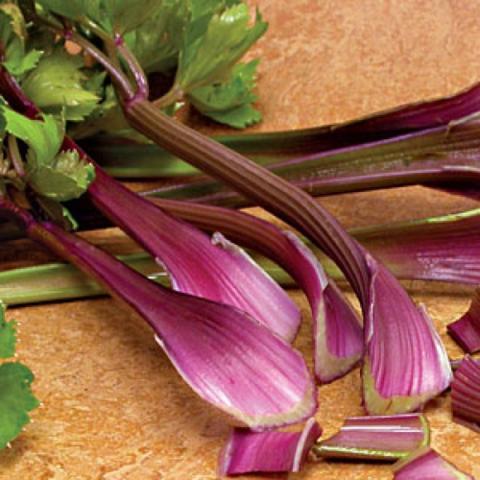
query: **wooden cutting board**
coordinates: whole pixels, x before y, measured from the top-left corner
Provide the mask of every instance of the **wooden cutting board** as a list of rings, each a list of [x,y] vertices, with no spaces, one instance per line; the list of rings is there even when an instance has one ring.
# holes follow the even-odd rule
[[[11,448],[0,453],[0,480],[215,480],[217,455],[228,433],[228,426],[186,387],[141,322],[108,298],[92,300],[10,309],[7,317],[20,321],[19,357],[35,372],[34,390],[44,405],[33,413],[33,422]],[[407,102],[452,93],[480,79],[480,2],[471,0],[392,1],[384,0],[262,0],[257,2],[271,28],[250,56],[260,55],[259,104],[265,119],[262,125],[251,130],[261,131],[299,128],[345,120]],[[473,203],[417,187],[323,199],[322,203],[348,227],[398,219],[416,218],[474,207]],[[480,436],[450,421],[450,399],[441,397],[430,405],[426,411],[433,427],[433,446],[464,470],[480,478]],[[406,285],[416,301],[425,303],[446,343],[451,356],[458,357],[462,353],[445,334],[445,325],[460,315],[468,305],[471,289],[409,281]],[[318,419],[327,435],[334,433],[346,416],[361,414],[359,372],[355,371],[339,382],[320,388]],[[393,477],[388,466],[361,464],[321,463],[308,465],[295,479],[387,480]],[[296,344],[309,359],[311,350],[309,310],[302,294],[294,290],[290,293],[302,308],[305,321]],[[120,252],[130,248],[120,234],[113,230],[94,238]],[[42,257],[25,242],[14,248],[20,262]],[[1,266],[11,265],[11,245],[0,247]],[[205,131],[225,131],[200,122],[194,115],[185,119]]]

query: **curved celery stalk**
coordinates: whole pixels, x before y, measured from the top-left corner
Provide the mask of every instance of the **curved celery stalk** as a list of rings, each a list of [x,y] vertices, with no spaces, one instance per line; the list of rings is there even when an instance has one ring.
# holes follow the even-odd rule
[[[100,283],[114,296],[145,320],[153,330],[157,341],[182,377],[201,398],[228,414],[242,424],[258,430],[298,422],[311,417],[317,406],[315,387],[302,357],[289,343],[272,333],[246,313],[236,308],[167,289],[147,279],[107,253],[50,222],[38,222],[27,212],[3,197],[0,201],[1,208],[14,214],[22,221],[30,238],[48,247],[64,259],[73,263]]]

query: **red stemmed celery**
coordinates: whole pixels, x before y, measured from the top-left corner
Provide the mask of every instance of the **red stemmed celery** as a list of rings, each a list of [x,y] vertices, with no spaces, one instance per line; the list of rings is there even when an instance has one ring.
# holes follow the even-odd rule
[[[368,460],[395,461],[408,455],[419,448],[429,445],[430,439],[430,429],[426,418],[418,413],[392,416],[370,417],[355,417],[347,418],[338,433],[327,439],[317,442],[312,451],[313,455],[318,458],[339,458],[357,460]]]
[[[88,194],[96,206],[156,258],[166,269],[171,278],[173,289],[237,307],[245,311],[273,331],[287,340],[292,341],[298,329],[300,321],[300,312],[284,291],[252,261],[246,253],[217,233],[211,238],[188,224],[175,219],[165,213],[160,209],[127,189],[107,175],[97,166],[95,179],[88,189]]]
[[[476,290],[470,306],[468,310],[461,318],[454,322],[450,323],[447,327],[448,332],[461,347],[468,353],[474,353],[480,350],[480,291]]]
[[[467,211],[422,219],[382,224],[352,229],[350,233],[377,258],[387,265],[397,278],[431,280],[462,283],[475,285],[480,283],[480,208]],[[256,251],[274,260],[292,274],[291,267],[285,265],[283,259],[289,257],[281,253],[272,257],[273,251],[267,247],[274,244],[273,237],[262,239],[262,231],[270,232],[267,224],[235,211],[213,206],[162,199],[150,199],[156,204],[173,215],[187,221],[208,232],[221,231],[238,244]],[[311,250],[318,256],[330,275],[338,279],[338,272],[333,264],[313,245],[307,242]],[[304,285],[296,278],[299,285]],[[261,246],[266,242],[267,248]]]
[[[480,233],[480,211],[475,209],[459,213],[410,221],[389,223],[353,229],[350,233],[387,265],[397,278],[433,280],[477,285],[480,281],[480,243],[477,238]],[[160,199],[151,199],[164,210],[177,217],[183,219],[209,233],[220,231],[239,244],[257,251],[279,263],[295,277],[293,269],[301,273],[305,270],[294,266],[303,265],[305,258],[299,257],[294,261],[280,249],[281,243],[275,243],[272,237],[264,234],[277,229],[269,227],[270,223],[259,221],[251,216],[218,207]],[[82,228],[101,228],[109,225],[91,207],[82,205],[71,209]],[[271,272],[276,279],[287,285],[292,284],[290,280],[254,254],[254,258]],[[322,256],[318,249],[313,251],[319,256],[329,275],[337,279],[340,274],[334,264]],[[13,230],[13,224],[4,224],[6,232],[2,232],[1,239],[21,238],[22,234],[20,229]],[[302,281],[296,277],[297,283],[303,285]],[[309,279],[309,275],[305,274],[305,279]],[[150,272],[153,266],[149,264]]]
[[[131,61],[126,45],[114,52],[110,47],[109,55],[121,54],[134,78],[143,80],[132,87],[127,77],[119,68],[115,58],[111,60],[98,51],[83,37],[71,30],[66,31],[59,29],[60,33],[78,43],[95,57],[111,76],[123,105],[126,118],[133,127],[155,142],[183,158],[208,174],[220,179],[303,232],[320,247],[338,264],[359,297],[365,318],[365,331],[366,353],[363,370],[365,406],[370,413],[397,413],[416,409],[448,387],[451,374],[449,363],[442,345],[428,318],[415,307],[406,293],[387,270],[363,250],[341,227],[336,220],[308,195],[269,171],[166,116],[147,100],[143,74],[136,63]],[[59,14],[67,15],[75,22],[77,14],[48,0],[41,4]],[[402,366],[396,361],[399,355],[406,359]]]
[[[208,272],[194,272],[195,262],[192,257],[184,263],[184,270],[175,270],[173,278],[175,285],[184,290],[209,290],[214,299],[232,303],[261,317],[255,320],[245,312],[217,302],[205,302],[212,307],[201,310],[202,303],[185,303],[185,297],[168,294],[159,286],[148,281],[140,282],[141,276],[107,256],[70,236],[52,222],[39,223],[3,198],[2,206],[22,218],[30,236],[50,246],[52,250],[67,257],[104,284],[111,292],[125,300],[152,325],[160,343],[189,384],[205,399],[253,428],[264,428],[298,421],[311,414],[316,404],[314,388],[302,358],[273,334],[274,344],[270,346],[258,321],[267,320],[271,329],[292,340],[298,326],[299,312],[286,294],[260,271],[253,269],[253,262],[221,238],[217,241],[224,243],[223,262],[236,282],[253,282],[254,294],[268,300],[269,316],[258,309],[258,298],[235,293],[222,294],[222,288],[234,290],[235,286],[219,276],[220,261]],[[36,192],[55,200],[67,200],[78,195],[92,182],[91,173],[95,167],[72,140],[65,136],[61,152],[57,153],[63,136],[52,116],[42,116],[34,104],[26,98],[13,77],[2,67],[0,84],[5,95],[27,118],[2,104],[6,132],[23,140],[29,147],[27,155],[27,180]],[[171,234],[190,238],[190,248],[196,249],[196,261],[202,257],[212,263],[216,260],[212,254],[216,249],[205,235],[165,215],[156,207],[119,186],[97,168],[97,196],[92,195],[106,212],[139,239],[139,229],[164,227]],[[158,234],[149,236],[145,230],[141,241],[155,252],[154,240],[162,243],[168,254],[161,253],[163,261],[173,270],[176,265],[173,252],[173,242]],[[253,339],[244,343],[243,362],[229,355],[228,344],[242,328]],[[242,389],[242,383],[249,390],[257,388],[257,398],[248,406],[246,398],[233,398],[233,389]],[[251,342],[259,342],[259,356],[265,353],[264,363],[257,357],[257,366],[262,372],[255,372]],[[172,318],[181,319],[186,332],[183,338],[173,327]],[[147,211],[143,223],[130,214],[132,208],[142,215],[142,207]],[[273,373],[279,386],[272,387],[266,377]],[[280,365],[276,371],[269,366],[275,356]],[[232,322],[235,326],[223,330],[220,321]],[[233,371],[237,362],[240,380],[235,380]],[[62,182],[61,195],[55,183],[56,177]],[[211,361],[218,365],[201,374]],[[205,345],[197,347],[187,344],[195,340]],[[117,278],[122,274],[130,277],[127,283]],[[129,291],[125,290],[127,284],[139,283]],[[117,194],[117,206],[110,197]],[[282,351],[288,358],[282,362]],[[293,317],[288,325],[285,317]],[[210,329],[212,338],[205,338]],[[43,182],[33,184],[32,178]],[[175,303],[178,307],[174,317]],[[191,281],[188,275],[196,277]]]
[[[172,279],[173,287],[177,290],[235,306],[244,310],[273,331],[289,341],[293,340],[299,325],[299,312],[287,295],[242,252],[219,234],[214,234],[213,241],[220,246],[212,245],[208,237],[188,225],[172,218],[151,203],[130,191],[109,177],[84,154],[74,142],[66,138],[63,146],[65,151],[76,151],[95,166],[95,179],[89,186],[88,193],[93,203],[117,225],[122,228],[165,266]],[[292,234],[284,234],[269,224],[232,211],[231,219],[239,218],[234,229],[241,239],[249,236],[241,231],[253,232],[246,243],[250,247],[268,254],[289,271],[307,293],[314,318],[315,346],[315,370],[320,382],[329,382],[349,371],[358,361],[362,355],[361,330],[354,312],[333,283],[329,282],[315,258]],[[18,89],[13,92],[18,101],[22,99],[22,94]],[[198,266],[199,259],[204,259],[203,265]],[[17,115],[8,111],[9,116]],[[189,212],[188,206],[182,210]]]
[[[241,212],[229,211],[218,207],[188,204],[183,202],[162,200],[158,203],[173,215],[193,223],[198,227],[207,231],[220,230],[236,242],[269,258],[282,267],[297,283],[307,296],[312,313],[314,340],[314,366],[317,379],[322,383],[328,383],[348,372],[358,361],[363,353],[362,330],[355,312],[333,281],[327,277],[321,265],[315,256],[293,232],[284,232],[268,222]]]
[[[219,463],[219,475],[236,475],[249,473],[298,472],[305,461],[314,442],[320,436],[322,431],[315,419],[311,418],[305,424],[303,430],[296,432],[284,432],[278,431],[257,433],[244,429],[234,429],[231,433],[224,448],[220,454]]]
[[[469,356],[467,355],[456,370],[452,384],[452,409],[454,420],[480,433],[480,364]]]
[[[157,340],[182,377],[200,397],[233,417],[236,421],[255,429],[261,429],[300,421],[310,416],[316,408],[316,395],[314,386],[301,355],[286,342],[261,325],[244,312],[215,302],[168,290],[142,276],[108,254],[50,222],[36,222],[32,216],[3,197],[0,201],[0,208],[16,215],[23,223],[30,238],[40,242],[63,258],[73,263],[104,286],[111,294],[120,299],[146,320],[155,333]]]
[[[168,118],[146,100],[136,98],[125,103],[126,116],[134,127],[150,138],[211,175],[221,179],[300,230],[319,246],[336,262],[352,285],[360,299],[365,318],[366,340],[366,356],[363,369],[365,406],[370,413],[398,413],[417,409],[448,386],[451,375],[448,359],[440,340],[429,319],[414,306],[407,294],[386,269],[366,253],[312,197],[293,187],[287,182],[234,152]],[[406,360],[400,365],[397,360],[400,355]]]
[[[408,457],[401,460],[393,466],[394,476],[394,480],[475,480],[473,476],[464,473],[460,471],[452,464],[446,460],[434,450],[428,447],[425,447],[413,453]]]

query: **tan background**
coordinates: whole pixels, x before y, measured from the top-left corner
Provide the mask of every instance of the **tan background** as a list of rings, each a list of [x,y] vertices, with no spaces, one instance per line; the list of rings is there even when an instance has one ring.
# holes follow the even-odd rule
[[[201,403],[181,381],[140,321],[122,310],[110,298],[87,301],[13,309],[8,314],[21,322],[19,355],[36,373],[35,391],[44,405],[33,414],[34,421],[10,449],[0,453],[0,480],[206,480],[215,479],[216,457],[228,432],[227,426]],[[390,1],[372,0],[312,1],[263,0],[257,2],[271,27],[253,54],[262,56],[259,86],[260,106],[266,120],[257,130],[299,128],[348,119],[405,102],[451,93],[480,79],[480,2],[473,0]],[[461,210],[476,204],[419,188],[329,198],[322,201],[347,226]],[[440,398],[426,409],[432,425],[434,446],[464,470],[480,477],[480,436],[451,422],[448,398]],[[409,282],[407,286],[417,301],[425,302],[444,338],[451,355],[459,357],[460,351],[445,334],[444,325],[459,316],[468,305],[469,288]],[[345,416],[361,414],[358,371],[354,372],[338,383],[320,389],[319,420],[328,435],[334,432]],[[304,480],[323,479],[380,480],[392,478],[388,466],[361,464],[309,464],[302,473],[291,477]],[[37,256],[25,242],[20,247],[0,246],[1,268],[11,265],[12,256],[28,262]],[[302,294],[291,292],[304,310],[305,324],[296,345],[310,356],[309,313]],[[116,252],[124,242],[117,232],[111,232]]]

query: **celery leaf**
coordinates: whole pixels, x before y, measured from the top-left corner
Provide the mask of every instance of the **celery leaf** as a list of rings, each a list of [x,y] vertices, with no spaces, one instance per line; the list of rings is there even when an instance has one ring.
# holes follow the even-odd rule
[[[39,405],[38,401],[31,391],[31,384],[34,378],[32,373],[29,368],[18,362],[8,362],[0,365],[0,448],[4,448],[8,443],[19,435],[23,428],[30,420],[28,413]]]
[[[101,18],[101,8],[102,0],[41,0],[36,3],[42,6],[45,10],[67,18],[73,20],[77,20],[88,14],[89,17],[96,21]]]
[[[16,325],[14,321],[6,322],[5,317],[5,306],[0,301],[0,358],[6,358],[13,357],[15,353],[16,341]]]
[[[78,21],[87,18],[103,28],[106,32],[123,34],[138,27],[155,13],[160,7],[162,3],[158,0],[67,0],[40,0],[38,3],[46,10],[52,13],[62,16],[71,20]]]
[[[254,25],[249,28],[249,13],[248,6],[242,2],[224,8],[210,15],[197,13],[189,24],[184,35],[184,40],[180,54],[176,82],[185,92],[189,92],[196,88],[209,85],[228,76],[232,67],[249,48],[268,29],[258,10]],[[214,2],[206,0],[209,5]]]
[[[20,77],[35,67],[40,59],[42,52],[36,50],[26,51],[25,47],[26,31],[23,17],[19,8],[12,3],[7,3],[0,6],[0,42],[4,50],[4,57],[2,64],[13,76]]]
[[[30,387],[34,377],[31,371],[25,366],[18,362],[8,362],[0,365],[0,449],[5,447],[9,442],[18,436],[24,426],[30,421],[28,412],[37,407],[39,403],[33,394]],[[15,356],[16,333],[15,329],[16,325],[14,321],[8,322],[5,321],[5,306],[0,302],[0,358],[7,358]]]
[[[64,132],[63,127],[59,125],[53,116],[49,115],[44,115],[42,120],[32,120],[16,112],[3,103],[0,107],[0,111],[5,122],[5,130],[24,142],[29,146],[28,159],[31,166],[46,164],[50,162],[57,154],[63,141]]]
[[[146,72],[161,72],[166,73],[171,69],[176,67],[183,31],[188,20],[188,14],[187,3],[183,0],[166,0],[162,2],[162,8],[157,11],[154,15],[143,23],[140,27],[129,33],[124,37],[127,43]]]
[[[95,177],[95,171],[93,165],[87,164],[81,159],[76,151],[64,151],[56,155],[54,159],[47,164],[40,165],[33,169],[29,170],[29,183],[35,190],[48,198],[60,201],[65,201],[80,197],[86,190]]]
[[[44,115],[42,120],[31,120],[16,112],[4,104],[0,108],[5,124],[5,131],[19,138],[30,147],[27,154],[27,180],[32,188],[42,195],[58,201],[65,201],[80,197],[87,189],[94,177],[94,167],[81,159],[77,152],[67,151],[60,151],[63,140],[64,132],[63,125],[58,125],[54,117],[50,115]]]
[[[260,112],[254,108],[252,103],[257,99],[252,90],[255,86],[255,82],[256,68],[258,64],[258,60],[254,60],[248,63],[236,65],[232,70],[232,74],[228,81],[198,88],[191,92],[188,97],[194,107],[203,114],[213,119],[218,122],[226,124],[235,128],[244,128],[259,122],[262,118]]]
[[[36,69],[29,74],[21,84],[27,96],[40,108],[47,113],[58,114],[63,113],[66,120],[81,121],[95,110],[100,99],[95,92],[90,89],[89,78],[82,70],[83,62],[82,57],[69,55],[62,49],[57,49],[50,55],[43,58],[39,63]]]
[[[105,17],[110,24],[110,31],[123,34],[137,28],[154,15],[156,11],[161,10],[163,1],[155,0],[103,0],[104,12]],[[104,20],[103,25],[108,26]]]

